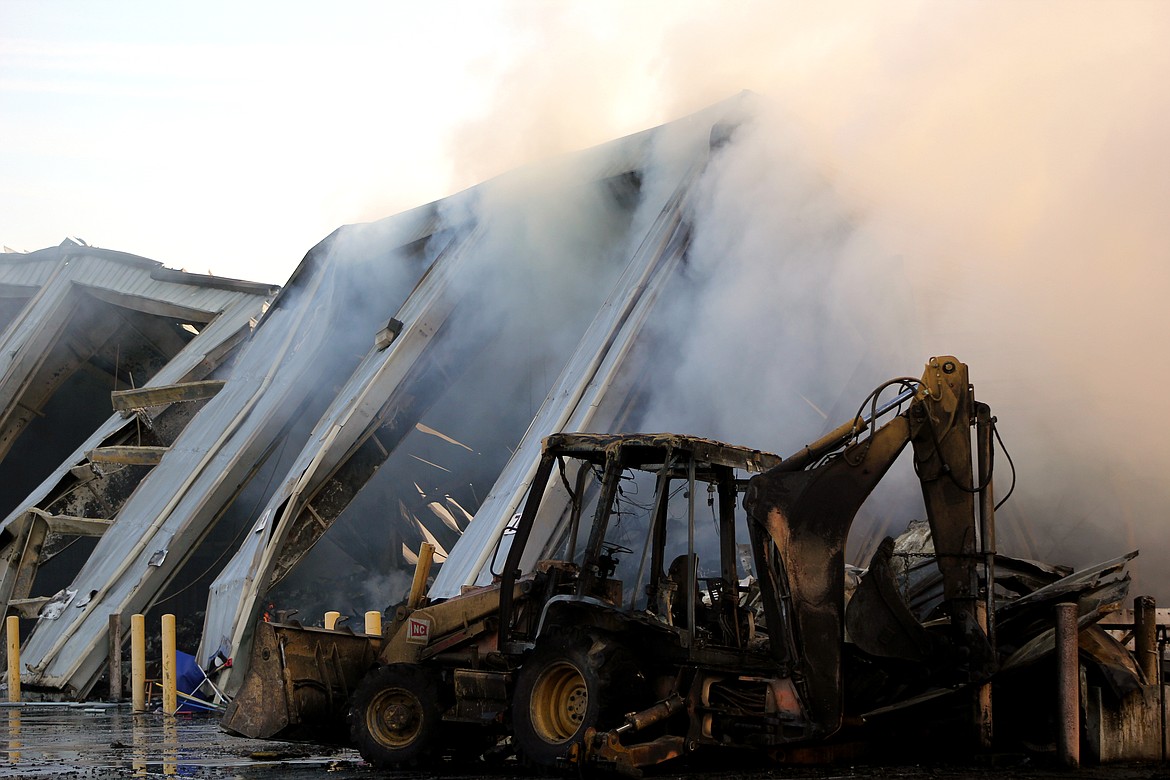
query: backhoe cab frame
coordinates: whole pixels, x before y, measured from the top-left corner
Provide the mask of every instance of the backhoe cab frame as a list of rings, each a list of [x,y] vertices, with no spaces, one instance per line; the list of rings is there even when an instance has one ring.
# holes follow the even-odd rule
[[[740,575],[735,533],[737,498],[746,485],[746,476],[780,464],[776,455],[699,438],[666,434],[595,434],[571,433],[548,436],[529,496],[512,536],[505,567],[501,575],[500,622],[503,628],[502,645],[506,651],[519,654],[531,649],[539,635],[558,624],[557,612],[573,613],[574,617],[616,629],[621,621],[632,620],[675,629],[682,647],[701,646],[712,641],[696,630],[696,613],[704,609],[697,596],[712,587],[730,597],[722,606],[734,609]],[[550,573],[542,583],[548,594],[531,602],[542,605],[540,614],[518,611],[511,591],[521,575],[531,533],[544,503],[545,489],[554,472],[558,472],[569,496],[568,523],[557,536],[568,560],[541,561],[538,568]],[[647,507],[648,520],[638,552],[607,538],[617,513],[622,480],[629,480],[632,472],[647,473],[654,478],[654,496]],[[696,491],[704,490],[718,497],[710,502],[718,539],[718,577],[700,578],[696,569],[695,508]],[[649,560],[639,560],[639,582],[627,588],[612,578],[620,556],[648,552]],[[582,550],[576,549],[591,476],[597,476],[595,509]],[[668,523],[671,495],[680,483],[685,487],[686,520]],[[673,574],[666,558],[668,529],[685,539],[685,552],[676,558]],[[573,486],[569,487],[567,460],[579,464]],[[722,636],[723,644],[741,646],[747,637]],[[634,605],[643,601],[645,609],[635,612]]]

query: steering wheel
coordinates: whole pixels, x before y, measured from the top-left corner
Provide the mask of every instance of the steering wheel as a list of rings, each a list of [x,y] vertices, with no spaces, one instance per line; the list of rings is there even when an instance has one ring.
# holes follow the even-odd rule
[[[623,554],[632,554],[633,550],[625,546],[609,541],[602,541],[601,546],[603,551],[610,554],[618,553]]]

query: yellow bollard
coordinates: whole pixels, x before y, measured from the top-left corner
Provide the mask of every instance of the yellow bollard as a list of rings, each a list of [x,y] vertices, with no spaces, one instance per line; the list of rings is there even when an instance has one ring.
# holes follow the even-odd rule
[[[163,712],[167,715],[174,715],[177,711],[175,615],[165,613],[162,617],[162,675],[163,697]]]
[[[145,629],[144,614],[133,614],[131,618],[131,648],[132,706],[133,712],[140,713],[146,710],[145,688]]]
[[[324,627],[329,630],[335,629],[337,621],[340,616],[340,612],[336,611],[326,611],[324,618]]]
[[[8,702],[21,702],[21,696],[19,616],[8,616],[6,620],[7,644],[7,668]]]
[[[381,636],[382,632],[381,612],[377,611],[367,611],[364,616],[365,624],[364,629],[364,633],[371,635]]]

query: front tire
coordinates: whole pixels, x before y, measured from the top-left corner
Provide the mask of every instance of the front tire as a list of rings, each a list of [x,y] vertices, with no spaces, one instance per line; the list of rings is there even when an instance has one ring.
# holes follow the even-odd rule
[[[372,670],[360,683],[351,700],[349,715],[351,738],[367,762],[381,769],[409,768],[428,765],[439,758],[441,747],[442,685],[437,673],[415,664],[392,664]]]
[[[591,727],[602,730],[616,726],[635,701],[642,681],[628,652],[614,640],[599,632],[567,631],[560,635],[544,638],[522,667],[517,678],[512,714],[513,734],[517,748],[523,759],[538,766],[551,767],[567,755],[572,746],[582,741],[586,730]]]

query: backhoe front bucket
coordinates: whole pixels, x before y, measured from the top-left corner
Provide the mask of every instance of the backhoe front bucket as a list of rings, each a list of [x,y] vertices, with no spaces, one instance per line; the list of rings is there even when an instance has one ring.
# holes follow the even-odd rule
[[[220,724],[229,732],[252,738],[311,736],[316,741],[345,740],[345,709],[351,693],[368,670],[374,666],[382,641],[380,636],[357,635],[346,629],[333,630],[289,624],[259,622],[256,629],[250,663],[243,683]]]

